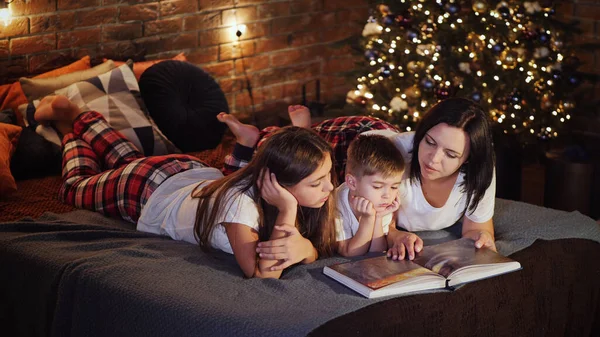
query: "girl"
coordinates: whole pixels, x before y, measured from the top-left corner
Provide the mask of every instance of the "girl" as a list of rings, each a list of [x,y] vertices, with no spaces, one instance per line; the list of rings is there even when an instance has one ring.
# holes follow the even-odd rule
[[[247,167],[225,178],[214,168],[208,167],[189,155],[173,155],[145,157],[119,133],[112,129],[99,113],[91,111],[83,113],[64,96],[51,96],[43,99],[35,112],[37,122],[52,123],[63,136],[63,184],[60,191],[61,200],[76,206],[123,218],[137,224],[137,230],[160,234],[198,244],[205,250],[216,248],[233,254],[246,277],[280,277],[282,270],[295,263],[310,263],[317,259],[318,254],[331,255],[335,239],[332,202],[329,198],[332,189],[332,152],[328,144],[312,131],[295,127],[285,128],[273,134]],[[256,255],[257,243],[269,239],[268,256]]]
[[[491,134],[487,115],[479,105],[469,100],[460,98],[451,98],[438,103],[426,113],[414,132],[400,133],[382,121],[368,117],[340,117],[311,126],[323,138],[329,141],[336,150],[336,166],[346,162],[346,150],[348,145],[356,135],[362,132],[385,135],[391,138],[402,153],[409,169],[401,184],[400,205],[396,218],[397,226],[404,230],[397,230],[392,226],[388,235],[388,255],[394,259],[414,258],[415,254],[423,249],[423,240],[410,231],[438,230],[450,227],[456,223],[462,221],[462,236],[472,238],[478,248],[485,246],[495,250],[493,220],[495,195],[494,154]],[[291,106],[290,115],[292,122],[304,119],[293,116],[292,111],[297,115],[301,110]],[[309,111],[305,108],[302,115],[310,117]],[[355,120],[360,120],[359,125],[353,124]],[[238,162],[245,162],[238,158]],[[380,130],[368,130],[376,128]]]

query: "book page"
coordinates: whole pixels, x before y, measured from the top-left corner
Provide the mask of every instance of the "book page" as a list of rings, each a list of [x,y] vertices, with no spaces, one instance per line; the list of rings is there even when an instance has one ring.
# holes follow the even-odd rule
[[[365,259],[349,263],[338,264],[328,267],[374,290],[381,288],[393,283],[399,282],[419,276],[424,275],[436,275],[429,270],[407,260],[393,260],[384,255],[379,257]]]
[[[452,241],[432,246],[426,246],[417,256],[413,261],[414,262],[447,278],[454,272],[459,269],[471,266],[503,263],[514,261],[486,248],[476,249],[473,240],[466,238],[461,239]]]

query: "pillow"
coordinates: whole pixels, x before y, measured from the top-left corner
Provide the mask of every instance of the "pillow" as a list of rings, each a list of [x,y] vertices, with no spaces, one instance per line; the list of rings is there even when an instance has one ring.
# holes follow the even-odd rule
[[[36,78],[32,79],[23,77],[19,79],[22,89],[28,101],[30,102],[45,96],[57,90],[68,86],[76,82],[82,81],[99,75],[107,72],[117,67],[111,59],[105,62],[92,68],[73,72],[51,78]]]
[[[169,59],[160,59],[158,60],[152,60],[148,61],[134,62],[133,67],[133,71],[137,80],[139,80],[141,76],[148,68],[157,63],[162,62]],[[180,53],[169,60],[188,61],[184,53]],[[119,61],[114,61],[116,66],[120,66],[125,62]],[[105,57],[104,61],[108,61]]]
[[[0,91],[4,90],[8,90],[4,99],[5,100],[0,101],[0,111],[9,108],[17,112],[19,105],[27,103],[27,99],[22,91],[20,82],[16,82],[8,85],[8,89],[4,88]],[[66,66],[35,76],[34,78],[48,78],[57,76],[81,70],[90,69],[90,56],[84,56],[83,58]],[[17,114],[18,125],[23,125],[23,116]]]
[[[139,83],[141,94],[150,114],[159,127],[172,142],[184,152],[200,151],[216,147],[221,142],[226,126],[215,118],[221,112],[229,112],[228,104],[223,92],[220,87],[210,75],[191,63],[168,60],[151,66],[142,76]]]
[[[14,125],[4,123],[0,123],[0,198],[1,198],[15,192],[17,188],[15,180],[10,171],[10,160],[16,148],[22,128]]]
[[[145,113],[142,107],[138,84],[129,65],[125,64],[108,72],[86,80],[74,83],[67,87],[54,91],[55,94],[65,95],[83,111],[94,110],[102,114],[111,126],[120,132],[138,148],[145,156],[167,154],[180,152],[161,132],[150,117]],[[33,117],[40,100],[36,100],[26,105],[22,105],[20,109],[26,117],[25,121],[26,125],[35,128],[36,132],[55,144],[60,145],[60,139],[53,128],[36,124]]]

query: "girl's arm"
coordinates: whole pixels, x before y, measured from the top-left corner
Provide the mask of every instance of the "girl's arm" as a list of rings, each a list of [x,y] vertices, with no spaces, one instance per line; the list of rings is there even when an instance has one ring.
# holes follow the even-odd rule
[[[494,232],[493,220],[491,218],[487,221],[482,223],[478,223],[471,220],[465,216],[463,218],[462,237],[467,237],[473,239],[477,248],[486,247],[496,251]]]
[[[261,262],[256,251],[258,240],[258,233],[253,229],[247,225],[236,223],[223,223],[236,260],[238,264],[247,278],[257,277],[262,278],[279,278],[281,275],[281,270],[271,271],[261,267]],[[276,263],[278,261],[270,261]]]

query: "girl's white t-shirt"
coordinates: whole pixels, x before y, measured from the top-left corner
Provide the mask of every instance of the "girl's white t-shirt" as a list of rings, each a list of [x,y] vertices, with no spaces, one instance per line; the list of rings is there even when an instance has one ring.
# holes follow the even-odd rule
[[[411,182],[409,175],[405,172],[400,188],[400,199],[401,205],[397,213],[397,224],[409,231],[427,231],[443,229],[451,226],[461,219],[466,202],[466,195],[462,190],[461,184],[464,180],[464,174],[460,173],[447,201],[444,206],[437,208],[430,205],[425,198],[419,181]],[[496,181],[494,170],[492,181],[474,212],[467,211],[465,216],[476,223],[482,223],[491,219],[494,213]],[[404,157],[407,169],[409,168],[412,157],[411,153],[413,145],[414,132],[399,133],[388,130],[372,130],[364,134],[377,134],[386,136],[392,140]]]
[[[142,210],[137,225],[137,230],[162,235],[169,236],[174,239],[198,244],[194,234],[194,226],[199,199],[191,197],[193,189],[200,183],[204,185],[223,177],[222,173],[215,168],[205,167],[185,171],[174,175],[162,183],[153,193]],[[249,193],[238,193],[235,186],[225,196],[226,203],[217,217],[217,223],[209,241],[212,247],[228,253],[233,254],[225,228],[221,223],[239,223],[250,227],[257,231],[259,226],[259,215],[257,207]]]

